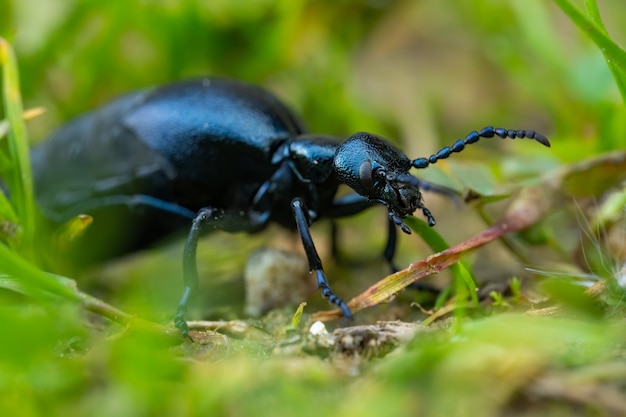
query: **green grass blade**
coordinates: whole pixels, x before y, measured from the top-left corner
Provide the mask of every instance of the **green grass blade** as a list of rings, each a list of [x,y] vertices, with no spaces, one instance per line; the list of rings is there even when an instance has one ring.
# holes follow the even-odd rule
[[[579,28],[585,32],[600,49],[604,55],[608,65],[615,79],[623,100],[626,105],[626,52],[617,45],[613,40],[609,38],[602,23],[597,5],[594,0],[586,0],[585,3],[591,18],[585,16],[568,0],[553,0],[561,9]]]
[[[450,247],[443,237],[424,221],[415,217],[407,217],[403,221],[417,234],[426,242],[433,251],[438,252],[444,251]],[[451,266],[450,268],[457,294],[461,296],[467,291],[474,305],[478,304],[477,294],[475,282],[468,268],[460,262]]]
[[[55,279],[50,275],[40,270],[4,245],[0,244],[0,272],[14,278],[19,286],[29,295],[35,297],[45,300],[50,300],[50,293],[59,296],[65,299],[78,301],[78,298],[74,292],[61,282]]]
[[[608,66],[614,78],[623,101],[626,105],[626,71],[620,73],[619,69],[614,65],[609,56],[603,51]],[[597,3],[595,0],[585,0],[585,4],[587,12],[589,15],[592,22],[595,23],[608,37],[608,33],[602,21]]]
[[[440,252],[449,248],[450,246],[440,234],[435,229],[431,227],[424,221],[415,217],[411,216],[402,220],[410,227],[410,229],[421,237],[430,248],[435,252]]]
[[[35,221],[36,217],[33,190],[33,183],[29,157],[29,151],[27,135],[22,115],[23,111],[19,85],[19,77],[16,59],[12,49],[6,39],[0,38],[0,65],[2,65],[2,96],[7,119],[10,127],[8,134],[7,150],[13,166],[4,175],[11,193],[11,200],[20,219],[20,224],[22,228],[22,247],[28,253],[32,253],[34,238]]]

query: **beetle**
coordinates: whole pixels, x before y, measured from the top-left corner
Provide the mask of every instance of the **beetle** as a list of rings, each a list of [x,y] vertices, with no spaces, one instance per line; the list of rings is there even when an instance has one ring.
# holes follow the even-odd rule
[[[402,220],[419,209],[432,227],[436,220],[423,203],[422,190],[450,194],[448,189],[421,180],[409,173],[411,168],[423,169],[483,138],[530,138],[549,148],[550,144],[545,135],[529,130],[512,130],[489,127],[472,133],[426,158],[411,159],[385,139],[370,133],[356,133],[343,142],[334,137],[308,133],[301,120],[275,96],[260,87],[225,78],[199,78],[131,93],[69,122],[54,132],[48,140],[32,151],[36,194],[44,215],[55,222],[63,222],[81,213],[93,214],[95,220],[92,228],[110,236],[108,256],[138,249],[183,227],[190,228],[183,253],[184,290],[174,320],[184,336],[189,335],[185,317],[190,298],[198,286],[196,255],[198,239],[204,230],[217,229],[229,232],[257,233],[273,222],[298,232],[311,270],[324,298],[341,309],[345,317],[352,317],[347,304],[331,290],[309,230],[310,225],[317,220],[351,216],[375,205],[387,207],[390,226],[384,257],[392,266],[397,237],[396,226],[408,235],[411,231]],[[354,192],[337,198],[339,184],[346,184]]]

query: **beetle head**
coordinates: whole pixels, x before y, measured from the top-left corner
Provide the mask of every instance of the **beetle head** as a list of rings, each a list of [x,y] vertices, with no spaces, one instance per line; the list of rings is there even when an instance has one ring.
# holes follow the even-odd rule
[[[408,173],[411,167],[411,161],[404,153],[382,138],[368,133],[358,133],[352,136],[337,149],[334,160],[335,171],[341,181],[360,194],[372,201],[380,202],[388,207],[390,219],[400,226],[405,233],[410,233],[410,229],[401,221],[419,208],[428,219],[430,226],[434,225],[434,219],[428,210],[424,207],[420,190],[420,180]]]

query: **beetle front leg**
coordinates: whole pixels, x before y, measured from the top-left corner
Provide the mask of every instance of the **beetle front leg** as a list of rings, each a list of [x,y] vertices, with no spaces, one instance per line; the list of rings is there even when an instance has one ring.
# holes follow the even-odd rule
[[[328,299],[329,302],[338,306],[342,311],[344,316],[348,318],[352,318],[352,314],[349,308],[345,302],[333,292],[323,270],[322,264],[313,242],[309,229],[309,223],[306,214],[307,210],[303,201],[299,198],[294,198],[291,203],[291,207],[308,261],[310,271],[315,271],[317,277],[316,282],[318,288],[322,290],[323,297]]]

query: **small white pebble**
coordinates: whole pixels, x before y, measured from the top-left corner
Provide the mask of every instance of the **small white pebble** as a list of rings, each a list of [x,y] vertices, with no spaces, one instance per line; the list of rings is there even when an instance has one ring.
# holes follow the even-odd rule
[[[319,321],[315,321],[311,326],[309,331],[311,335],[315,335],[315,336],[328,334],[328,332],[323,322]]]

